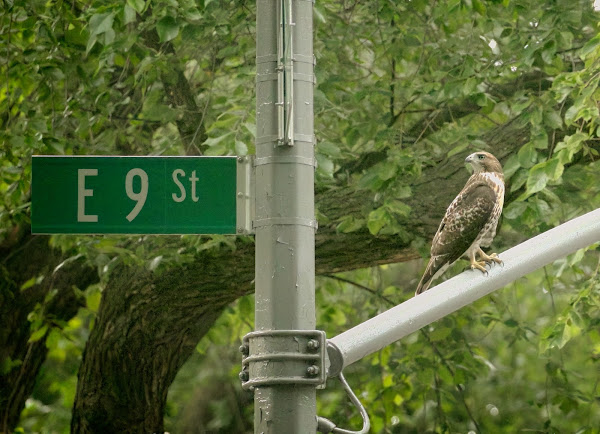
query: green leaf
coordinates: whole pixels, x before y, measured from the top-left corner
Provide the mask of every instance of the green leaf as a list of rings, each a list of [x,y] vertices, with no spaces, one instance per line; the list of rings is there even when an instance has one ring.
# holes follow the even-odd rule
[[[589,135],[581,132],[579,132],[570,136],[566,136],[564,140],[565,140],[566,148],[573,153],[575,153],[581,150],[582,144],[584,141],[589,139]]]
[[[381,230],[388,222],[389,215],[385,207],[381,207],[377,209],[370,212],[368,217],[367,226],[369,230],[372,235],[377,235]]]
[[[547,161],[545,169],[547,175],[549,179],[553,181],[557,181],[562,175],[564,170],[564,165],[556,158]]]
[[[212,147],[217,145],[227,138],[233,134],[231,131],[220,136],[207,138],[203,144],[207,146]]]
[[[559,348],[561,348],[572,339],[580,335],[582,330],[575,323],[570,316],[565,322],[563,331],[559,345]]]
[[[531,138],[531,144],[532,142],[534,148],[539,149],[546,149],[548,146],[548,136],[545,130],[543,129],[540,131]]]
[[[235,142],[235,149],[236,155],[240,156],[247,155],[248,153],[248,149],[247,145],[244,142],[237,140]]]
[[[445,339],[450,335],[452,331],[452,327],[439,327],[434,330],[429,336],[432,342],[440,341]]]
[[[568,262],[570,266],[573,266],[579,263],[583,258],[585,254],[585,249],[579,249],[578,251],[573,254],[568,256]]]
[[[255,138],[256,136],[256,125],[252,123],[247,122],[243,124],[246,129],[251,135],[251,136]]]
[[[86,54],[89,54],[97,41],[99,35],[105,34],[106,36],[104,39],[105,44],[111,43],[114,38],[115,33],[112,27],[114,19],[114,12],[105,12],[107,13],[96,14],[91,17],[89,24],[90,36],[89,36],[86,48]]]
[[[55,273],[59,270],[66,265],[67,265],[78,260],[79,258],[83,257],[83,253],[78,253],[77,255],[71,256],[66,259],[59,264],[55,267],[53,273]]]
[[[334,163],[330,159],[323,155],[319,153],[316,154],[317,166],[317,171],[322,175],[329,177],[333,176],[334,167]]]
[[[11,359],[8,355],[6,357],[0,360],[0,375],[4,375],[3,376],[7,374],[15,368],[22,365],[22,360],[17,359],[15,360]]]
[[[579,117],[580,112],[587,107],[589,103],[587,97],[582,95],[577,97],[571,106],[567,110],[565,114],[565,122],[569,125],[576,121]]]
[[[170,16],[165,16],[158,22],[156,27],[160,42],[165,42],[169,41],[173,39],[178,36],[180,26],[179,26],[174,18]]]
[[[541,190],[546,186],[548,179],[547,174],[542,166],[536,165],[530,172],[527,180],[526,187],[526,194],[531,195]],[[546,163],[540,163],[543,165]]]
[[[172,108],[166,105],[151,99],[146,99],[143,104],[142,111],[143,116],[145,119],[163,122],[166,123],[177,120],[178,110]]]
[[[341,309],[334,308],[336,309],[330,309],[329,314],[330,314],[330,318],[336,325],[341,326],[345,325],[347,321],[346,315],[344,313]]]
[[[351,216],[347,216],[337,225],[336,230],[341,233],[349,233],[357,231],[365,227],[365,223],[364,219],[357,219]]]
[[[447,153],[447,157],[449,158],[452,156],[462,152],[469,147],[470,144],[467,142],[465,142],[457,146],[452,149]]]
[[[321,153],[335,158],[341,156],[341,152],[339,146],[331,142],[326,141],[322,141],[321,143],[320,141],[317,147],[317,151]]]
[[[145,10],[146,4],[145,0],[127,0],[127,4],[131,7],[137,12],[141,14]]]
[[[481,0],[472,0],[472,5],[474,10],[480,14],[484,16],[486,12],[486,8],[484,4]]]
[[[20,290],[21,291],[23,291],[33,286],[37,283],[37,277],[32,277],[21,285]]]
[[[89,310],[93,312],[98,312],[99,307],[100,305],[102,294],[100,290],[98,289],[94,289],[88,294],[86,294],[86,305]]]
[[[108,13],[97,14],[93,15],[90,20],[89,24],[90,32],[90,36],[96,36],[105,32],[112,29],[114,18],[114,12],[106,12]]]
[[[547,42],[544,46],[542,50],[541,55],[543,61],[548,64],[552,64],[554,59],[556,55],[556,42],[553,40]]]
[[[123,9],[124,21],[125,25],[136,21],[136,12],[132,7],[127,4],[126,4]]]
[[[48,325],[44,324],[39,328],[32,333],[28,341],[30,343],[35,342],[39,340],[44,337],[48,329]]]
[[[549,180],[556,181],[561,177],[565,166],[560,162],[558,158],[553,158],[553,159],[537,164],[531,168],[527,181],[526,194],[531,195],[543,189]]]
[[[504,217],[508,219],[513,220],[517,218],[522,215],[525,210],[528,206],[528,202],[519,201],[515,201],[510,203],[503,212]]]
[[[364,189],[368,189],[372,191],[377,191],[383,186],[384,182],[379,176],[378,171],[372,168],[366,172],[360,179],[358,183],[359,188]]]
[[[57,347],[61,336],[61,334],[60,330],[55,327],[53,327],[48,334],[45,344],[47,349],[53,349]]]
[[[388,180],[398,175],[398,169],[396,165],[389,161],[387,162],[380,164],[375,167],[378,177],[382,180]]]
[[[402,185],[402,186],[397,187],[394,192],[393,195],[396,199],[404,199],[408,198],[412,196],[412,190],[410,186],[406,185]]]
[[[163,259],[163,257],[162,255],[158,255],[151,260],[148,266],[148,268],[150,271],[154,271],[159,266]]]
[[[521,147],[517,154],[518,160],[521,167],[526,168],[531,168],[535,163],[537,157],[537,153],[534,148],[533,143],[530,142]]]
[[[504,173],[506,179],[510,179],[517,171],[521,166],[520,166],[517,155],[513,154],[508,159],[504,165],[503,169]]]
[[[563,126],[563,121],[558,111],[554,110],[548,110],[544,112],[543,120],[545,125],[552,129],[561,129]]]
[[[254,313],[254,305],[250,296],[244,296],[239,299],[238,304],[239,312],[242,317],[247,318],[251,318]]]
[[[323,13],[319,7],[317,6],[313,6],[313,10],[315,15],[315,18],[320,22],[324,24],[327,21]]]
[[[582,59],[584,59],[597,48],[600,43],[600,34],[598,34],[584,44],[584,46],[580,49],[579,53]]]
[[[403,202],[399,200],[390,200],[385,203],[385,206],[390,213],[396,214],[402,217],[408,217],[411,211],[411,207]]]
[[[184,11],[182,15],[186,20],[195,21],[199,20],[202,18],[202,14],[200,13],[196,7],[190,7]]]
[[[95,44],[97,41],[97,37],[95,36],[90,36],[88,39],[86,47],[86,54],[90,54],[89,53],[95,45]]]

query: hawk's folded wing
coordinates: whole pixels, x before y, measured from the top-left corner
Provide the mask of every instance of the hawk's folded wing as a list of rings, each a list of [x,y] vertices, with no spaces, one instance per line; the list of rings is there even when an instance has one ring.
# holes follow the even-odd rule
[[[449,206],[434,238],[431,249],[431,257],[423,276],[416,290],[416,295],[427,290],[436,273],[444,271],[464,254],[477,238],[484,228],[492,215],[497,198],[494,189],[487,183],[483,181],[479,181],[472,183],[468,183]]]

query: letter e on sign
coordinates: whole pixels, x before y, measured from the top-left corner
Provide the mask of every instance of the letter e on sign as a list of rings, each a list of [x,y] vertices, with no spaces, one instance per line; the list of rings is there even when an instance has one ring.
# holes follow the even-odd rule
[[[98,215],[85,215],[85,197],[89,197],[93,196],[93,189],[85,189],[85,176],[98,176],[98,169],[78,169],[78,192],[77,196],[78,200],[77,207],[77,222],[98,222]]]

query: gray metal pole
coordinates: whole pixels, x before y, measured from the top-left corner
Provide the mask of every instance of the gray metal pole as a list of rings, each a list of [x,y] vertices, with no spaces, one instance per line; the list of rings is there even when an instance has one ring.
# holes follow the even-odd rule
[[[496,265],[491,268],[487,276],[475,270],[469,270],[436,286],[428,291],[352,328],[328,341],[330,365],[328,375],[335,376],[345,367],[378,350],[494,291],[523,276],[556,260],[594,243],[600,241],[600,208],[584,215],[569,221],[512,248],[499,255],[504,262],[503,266]]]
[[[255,165],[256,175],[256,219],[254,223],[256,235],[255,326],[257,331],[280,330],[311,330],[315,329],[314,236],[316,225],[314,211],[314,149],[313,104],[314,68],[312,38],[312,1],[300,0],[257,0],[257,54],[256,112],[257,128]],[[272,384],[255,388],[255,433],[316,433],[316,384]],[[292,362],[278,360],[282,371]],[[277,347],[279,341],[273,337],[271,342]]]

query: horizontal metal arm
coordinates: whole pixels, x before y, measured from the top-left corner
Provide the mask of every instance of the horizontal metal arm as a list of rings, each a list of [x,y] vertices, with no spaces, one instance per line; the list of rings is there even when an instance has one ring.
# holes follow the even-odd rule
[[[328,371],[328,376],[336,376],[345,367],[365,357],[439,319],[457,310],[531,272],[585,247],[600,241],[600,208],[569,221],[522,243],[500,254],[504,264],[492,266],[487,275],[477,270],[469,270],[444,282],[429,290],[333,338],[328,341],[328,353],[330,364]]]

